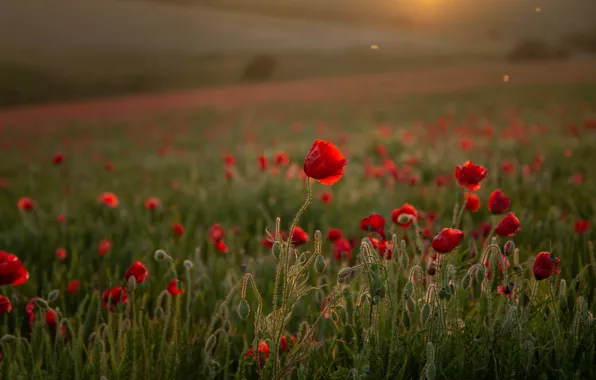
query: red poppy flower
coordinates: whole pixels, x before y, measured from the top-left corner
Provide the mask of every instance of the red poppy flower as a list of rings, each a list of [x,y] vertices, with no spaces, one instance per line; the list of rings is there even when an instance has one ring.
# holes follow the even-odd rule
[[[65,217],[64,214],[59,214],[57,217],[57,222],[61,223],[65,221]]]
[[[98,252],[100,256],[104,256],[111,250],[112,246],[111,242],[105,238],[98,243]]]
[[[575,222],[575,232],[578,234],[582,234],[589,230],[590,228],[590,221],[588,220],[579,220]]]
[[[80,283],[78,280],[74,279],[68,283],[66,290],[69,294],[73,294],[73,295],[77,293],[80,285]]]
[[[472,161],[466,161],[461,167],[459,166],[456,167],[455,176],[459,183],[463,187],[467,187],[470,191],[475,191],[481,188],[480,183],[486,177],[488,172],[487,169],[482,166],[474,165]]]
[[[497,287],[497,293],[500,294],[504,295],[507,299],[508,298],[514,295],[514,284],[512,283],[506,285]]]
[[[437,188],[440,188],[446,186],[451,182],[451,178],[453,178],[449,175],[438,175],[435,179],[435,184]]]
[[[510,199],[499,189],[495,189],[491,194],[489,198],[488,204],[488,208],[492,214],[498,215],[502,214],[506,212],[510,209],[511,203]]]
[[[225,232],[219,223],[215,223],[217,224],[214,224],[210,227],[208,232],[210,240],[214,243],[216,243],[224,238],[225,234]]]
[[[473,145],[473,140],[468,138],[465,138],[460,141],[460,147],[463,151],[467,151],[471,149]]]
[[[575,185],[579,185],[578,186],[582,184],[584,179],[583,176],[583,174],[578,172],[579,173],[575,173],[569,180],[569,182]]]
[[[299,246],[309,241],[309,237],[307,233],[300,227],[296,226],[293,232],[292,237],[292,244],[295,246]]]
[[[167,286],[167,290],[172,296],[176,296],[184,294],[184,290],[180,286],[181,282],[177,279],[172,279],[168,284]]]
[[[501,170],[505,173],[509,175],[511,175],[515,173],[515,168],[513,164],[509,161],[508,160],[504,160],[501,165]]]
[[[385,223],[385,219],[379,214],[374,213],[369,216],[365,217],[361,220],[360,226],[363,231],[370,232],[374,232],[384,237]]]
[[[65,248],[58,248],[55,253],[57,258],[62,261],[66,260],[68,255],[67,256],[67,252]]]
[[[503,217],[496,227],[495,232],[500,236],[514,236],[516,232],[520,231],[520,223],[518,218],[510,211],[505,217]]]
[[[118,198],[114,193],[110,192],[105,192],[99,196],[98,200],[99,202],[104,204],[111,208],[114,208],[118,206],[119,202]]]
[[[274,156],[274,161],[276,165],[281,166],[286,166],[290,161],[289,156],[284,152],[277,152]]]
[[[127,289],[120,286],[115,286],[104,291],[102,295],[102,304],[103,308],[109,308],[110,311],[115,312],[117,304],[126,304],[128,300]]]
[[[471,212],[475,212],[479,210],[481,204],[479,196],[474,193],[464,193],[465,209]]]
[[[464,236],[464,232],[460,230],[456,229],[449,228],[445,228],[434,237],[432,241],[432,246],[435,251],[439,253],[448,253],[455,249],[460,243]]]
[[[338,240],[343,237],[343,234],[340,229],[336,228],[331,228],[328,230],[327,239],[328,240],[334,242]]]
[[[287,342],[287,338],[284,334],[281,338],[280,346],[280,350],[281,352],[285,352],[287,349],[288,344]]]
[[[510,265],[510,263],[506,255],[500,255],[500,259],[498,263],[499,268],[499,272],[502,276],[504,272],[504,269],[509,269]],[[491,268],[490,262],[488,260],[484,262],[484,265],[486,269],[486,278],[490,281],[492,277]]]
[[[25,283],[28,279],[29,275],[28,271],[24,268],[20,260],[13,254],[0,250],[0,286],[5,285],[21,285]]]
[[[53,164],[55,165],[59,165],[63,162],[64,158],[64,154],[62,153],[57,153],[53,158]]]
[[[8,313],[12,310],[12,306],[9,298],[6,297],[2,295],[0,295],[0,315],[2,315],[6,313]]]
[[[387,157],[388,153],[387,149],[384,145],[378,144],[376,146],[376,153],[382,158],[383,158]]]
[[[331,143],[321,140],[316,140],[313,144],[304,161],[304,172],[310,177],[326,185],[331,185],[339,181],[343,175],[345,166],[347,162],[343,155],[337,147]]]
[[[227,253],[228,251],[228,250],[227,246],[223,240],[219,240],[215,242],[215,246],[216,250],[222,253]]]
[[[267,237],[263,238],[262,243],[263,246],[269,249],[273,247],[274,242],[276,241],[276,237],[275,233],[271,233],[271,238]],[[285,231],[281,231],[280,234],[280,239],[284,242],[287,238],[287,234]]]
[[[560,274],[559,266],[560,260],[554,254],[547,252],[540,252],[537,256],[533,265],[533,273],[535,277],[538,281],[546,279],[550,277],[553,273]]]
[[[158,198],[154,197],[151,197],[146,200],[144,205],[146,209],[152,211],[160,207],[161,205],[160,201]]]
[[[130,277],[134,277],[137,283],[142,283],[146,281],[149,275],[147,268],[139,261],[135,261],[129,268],[126,272],[125,277],[127,281]]]
[[[175,235],[179,237],[183,235],[185,231],[185,230],[184,226],[180,223],[174,223],[172,226],[172,231]]]
[[[394,209],[392,213],[392,222],[403,228],[409,228],[412,222],[412,218],[417,218],[417,211],[410,203],[405,203],[398,209]],[[407,223],[400,223],[399,220],[401,215],[407,215],[411,216]]]
[[[352,248],[350,242],[341,236],[339,239],[334,241],[332,248],[332,256],[335,260],[340,261],[345,257],[349,261],[352,257]]]
[[[376,239],[369,235],[369,239],[370,239],[373,246],[378,252],[380,256],[385,258],[389,260],[392,258],[392,247],[391,243],[386,240],[385,238],[381,237],[381,239]]]
[[[258,361],[260,366],[261,365],[262,366],[267,359],[268,359],[270,355],[270,351],[268,346],[266,342],[265,341],[261,341],[258,346],[257,351],[259,356]],[[245,354],[245,358],[253,357],[254,359],[255,355],[254,349],[250,348]]]
[[[235,165],[236,160],[234,156],[230,154],[223,156],[223,160],[226,166],[231,166]]]
[[[37,203],[30,198],[28,197],[21,197],[18,201],[18,208],[23,211],[30,211],[34,209]]]
[[[112,172],[114,170],[114,166],[111,162],[107,161],[104,165],[104,169],[109,172]]]
[[[265,155],[263,154],[262,154],[258,156],[258,161],[260,170],[264,172],[265,171],[267,170],[267,159]]]
[[[333,196],[331,192],[327,191],[325,191],[321,196],[321,201],[326,204],[330,203],[333,200]]]

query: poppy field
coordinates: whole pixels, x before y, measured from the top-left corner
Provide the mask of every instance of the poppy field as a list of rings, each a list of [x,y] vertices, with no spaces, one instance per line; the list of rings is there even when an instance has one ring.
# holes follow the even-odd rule
[[[396,379],[591,379],[596,377],[595,267],[596,84],[504,86],[446,94],[405,96],[384,101],[254,106],[229,111],[205,110],[181,111],[114,120],[52,123],[44,127],[0,125],[0,379]]]

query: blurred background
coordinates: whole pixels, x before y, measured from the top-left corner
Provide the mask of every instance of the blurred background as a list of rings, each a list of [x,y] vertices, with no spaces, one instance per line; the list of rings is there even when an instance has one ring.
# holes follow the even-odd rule
[[[442,67],[459,65],[576,60],[596,52],[596,0],[291,0],[17,0],[0,0],[0,108],[42,103],[192,89],[257,82],[272,82],[321,77],[342,77],[360,74],[396,72],[424,67]]]

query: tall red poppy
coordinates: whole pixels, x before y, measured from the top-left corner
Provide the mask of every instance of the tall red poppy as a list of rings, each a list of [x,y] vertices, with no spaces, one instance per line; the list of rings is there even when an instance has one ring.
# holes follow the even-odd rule
[[[364,218],[361,221],[360,226],[363,231],[370,232],[374,232],[384,237],[385,235],[385,219],[379,214],[374,213]]]
[[[120,286],[115,286],[104,291],[102,295],[102,302],[103,308],[109,309],[110,311],[115,312],[117,304],[126,304],[128,300],[127,289]]]
[[[184,294],[184,289],[181,288],[180,285],[181,282],[177,279],[173,279],[168,283],[167,287],[167,291],[173,296],[176,296]]]
[[[228,252],[228,248],[224,241],[223,240],[219,240],[215,242],[215,249],[222,253],[226,253]]]
[[[258,161],[260,170],[264,172],[265,171],[267,170],[267,159],[265,155],[264,154],[260,154],[258,157]]]
[[[343,234],[340,229],[336,228],[330,228],[328,231],[327,236],[327,240],[334,242],[343,237]]]
[[[347,162],[340,150],[334,144],[321,140],[316,140],[313,144],[304,161],[304,171],[306,175],[326,185],[331,185],[339,181],[343,175],[345,166]]]
[[[219,223],[215,223],[210,227],[208,232],[209,238],[213,243],[216,243],[224,238],[225,234],[225,232],[221,225]]]
[[[18,200],[17,204],[19,209],[23,211],[27,211],[27,212],[32,210],[35,208],[36,202],[31,199],[32,198],[26,197],[22,197]]]
[[[307,233],[300,227],[296,226],[293,232],[292,237],[292,244],[296,246],[299,246],[309,241],[309,237]]]
[[[175,235],[179,237],[183,235],[185,231],[185,230],[184,226],[180,223],[174,223],[172,226],[172,231]]]
[[[74,279],[68,283],[66,290],[69,294],[73,294],[73,295],[77,293],[80,285],[80,283],[78,280]]]
[[[112,246],[111,242],[105,238],[98,243],[98,252],[100,256],[104,256],[111,250]]]
[[[21,262],[18,257],[13,254],[0,250],[0,286],[5,285],[11,285],[15,286],[24,284],[28,280],[29,276],[28,272],[23,266]]]
[[[516,232],[520,231],[520,223],[518,218],[510,211],[506,216],[502,218],[495,229],[495,232],[500,236],[514,236]]]
[[[575,232],[578,234],[582,234],[589,230],[590,228],[590,221],[588,220],[579,220],[575,222]]]
[[[482,166],[474,165],[472,161],[466,161],[461,167],[459,166],[456,167],[455,176],[457,180],[462,187],[467,187],[470,191],[475,191],[481,188],[480,183],[486,177],[488,172],[487,169]]]
[[[235,165],[236,160],[234,156],[230,154],[228,154],[223,157],[223,160],[226,166],[231,166]]]
[[[533,265],[533,273],[535,277],[538,281],[546,279],[550,277],[553,273],[560,274],[559,266],[560,260],[554,254],[547,252],[540,252],[537,256]]]
[[[135,261],[129,268],[126,272],[125,277],[127,281],[130,277],[134,277],[137,283],[142,283],[146,281],[149,276],[149,273],[146,267],[139,261]]]
[[[62,261],[66,260],[68,256],[65,248],[58,248],[55,253],[57,258]]]
[[[350,242],[342,237],[334,241],[332,248],[332,256],[335,260],[340,261],[345,257],[349,261],[352,257],[352,250]]]
[[[110,192],[104,192],[99,196],[98,200],[99,202],[104,204],[111,208],[114,208],[118,206],[119,202],[118,198],[114,193]]]
[[[465,209],[471,212],[475,212],[479,210],[481,205],[480,199],[478,195],[474,193],[464,193]]]
[[[160,201],[158,198],[154,197],[149,197],[145,202],[144,206],[145,206],[146,209],[152,211],[160,207],[161,205]]]
[[[506,212],[510,209],[511,203],[510,198],[505,195],[500,189],[495,189],[491,194],[489,198],[488,204],[488,208],[492,214],[498,215],[502,214]]]
[[[412,218],[417,218],[417,210],[412,205],[408,203],[404,203],[399,209],[394,209],[392,213],[392,222],[403,228],[409,228],[412,222]],[[407,215],[411,217],[406,223],[400,223],[399,220],[401,215]]]
[[[0,295],[0,315],[2,315],[6,313],[9,313],[12,309],[12,305],[9,298],[5,297],[4,295]]]
[[[439,253],[448,253],[455,249],[460,243],[464,236],[464,232],[458,229],[445,228],[441,231],[433,238],[432,242],[432,246],[435,251]]]

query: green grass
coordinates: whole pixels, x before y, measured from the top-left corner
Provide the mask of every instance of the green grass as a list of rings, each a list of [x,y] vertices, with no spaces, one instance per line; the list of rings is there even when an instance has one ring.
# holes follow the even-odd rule
[[[41,132],[39,128],[1,129],[2,177],[9,184],[0,190],[0,248],[19,257],[31,276],[23,286],[3,286],[1,293],[12,301],[13,310],[0,316],[1,352],[0,379],[133,379],[278,378],[283,375],[298,379],[393,378],[534,378],[589,379],[595,376],[596,325],[594,319],[595,254],[593,247],[595,216],[593,149],[596,132],[581,125],[596,115],[596,85],[546,85],[526,87],[512,86],[442,95],[421,95],[375,103],[262,107],[231,114],[205,110],[112,124],[85,123],[56,126]],[[489,174],[478,193],[483,205],[477,213],[464,212],[459,224],[466,236],[457,249],[440,259],[436,276],[427,275],[429,253],[426,241],[420,253],[412,228],[406,231],[391,224],[391,212],[407,201],[421,212],[437,212],[435,224],[419,221],[432,235],[453,224],[454,208],[461,203],[462,191],[453,178],[454,167],[470,159],[489,168]],[[307,195],[306,181],[287,174],[302,167],[304,156],[317,137],[336,143],[349,159],[343,179],[330,188],[313,182],[313,200],[297,222],[311,237],[296,257],[283,245],[276,257],[260,243],[267,231],[275,231],[277,217],[287,231]],[[500,187],[512,200],[511,210],[520,218],[522,230],[514,237],[500,238],[485,252],[495,259],[506,240],[514,241],[518,251],[509,257],[511,265],[503,275],[492,265],[490,281],[474,264],[484,251],[484,241],[473,237],[472,230],[494,219],[485,206],[491,191]],[[392,260],[384,260],[370,247],[359,221],[374,211],[386,217],[388,235],[396,238]],[[404,173],[410,155],[419,160],[410,170],[420,181],[414,186],[385,174],[380,179],[365,176],[365,160],[382,167],[384,161],[375,153],[377,144],[385,145],[391,158]],[[331,226],[365,244],[353,250],[352,260],[335,261],[326,234]],[[532,276],[532,262],[539,251],[553,252],[560,260],[561,274],[539,282]],[[101,307],[101,292],[113,285],[130,286],[129,301],[112,312]],[[271,158],[278,150],[288,153],[291,164],[276,175],[259,171],[257,157],[261,152]],[[124,280],[125,270],[137,259],[149,269],[149,280],[139,285]],[[264,339],[271,355],[261,366],[243,354]],[[209,237],[209,227],[221,223],[229,253],[218,252]],[[43,311],[50,308],[59,315],[58,323],[67,325],[67,340],[44,322]],[[112,210],[97,204],[97,197],[104,191],[114,192],[121,202]],[[164,289],[171,278],[179,278],[186,293],[173,298]],[[38,202],[34,212],[21,212],[15,205],[23,195]],[[46,298],[36,304],[33,326],[26,317],[25,304],[34,296]],[[236,157],[232,180],[228,180],[222,157],[229,153]],[[159,197],[163,207],[151,213],[142,206],[149,196]],[[540,169],[523,175],[523,164],[531,165],[539,153],[545,158]],[[514,297],[504,298],[495,288],[511,281],[515,284]],[[582,235],[574,233],[575,220],[591,220],[592,228]],[[103,238],[112,241],[112,251],[99,257],[96,244]],[[504,159],[516,166],[515,175],[505,175],[498,170]],[[187,231],[180,239],[171,235],[172,223],[181,222]],[[350,266],[356,272],[345,282],[338,282],[337,272]],[[64,292],[71,278],[81,281],[78,294]],[[438,188],[433,180],[443,173],[451,178],[449,186]],[[63,165],[53,167],[51,159],[58,150],[66,155]],[[442,119],[449,120],[446,133],[429,132]],[[333,191],[333,201],[326,205],[319,200],[324,190]],[[513,132],[513,121],[521,128],[515,138],[503,138],[502,131]],[[280,333],[286,335],[289,349],[278,353]],[[319,253],[327,262],[322,275],[315,268]],[[465,137],[473,141],[472,150],[463,152],[459,145]],[[569,122],[579,126],[579,136],[564,133]],[[491,139],[480,133],[488,123],[496,132]],[[60,262],[54,252],[63,246],[69,258]],[[576,172],[584,175],[581,186],[568,181]],[[303,285],[294,285],[300,271],[309,275]],[[155,259],[158,249],[167,252],[168,258]],[[321,317],[325,298],[330,318]],[[103,170],[106,160],[114,164],[113,172]],[[410,144],[403,137],[407,130],[415,137]],[[68,217],[63,224],[56,222],[58,213]],[[470,126],[472,135],[464,134],[460,126]],[[302,123],[299,132],[291,127],[294,122]],[[547,130],[538,131],[534,125],[543,124]],[[166,155],[158,153],[167,141]]]

